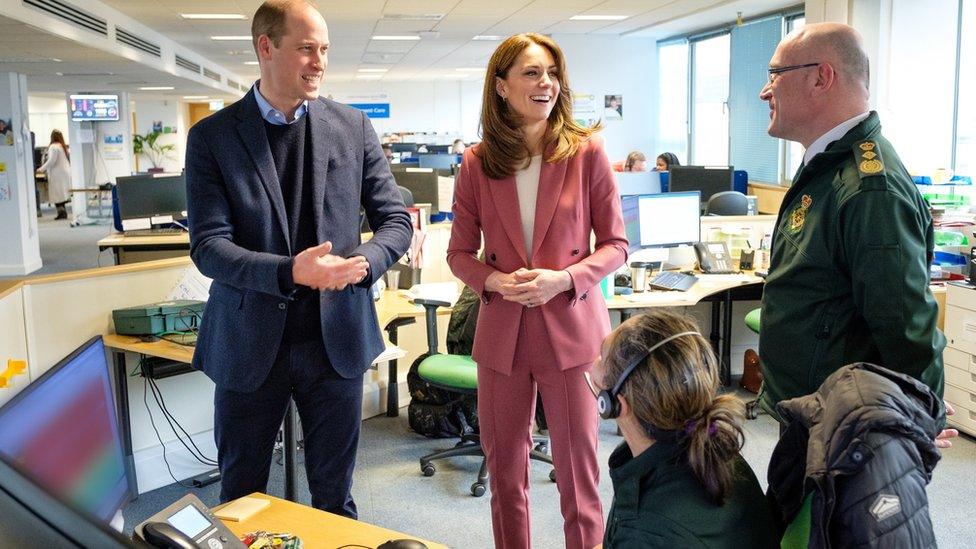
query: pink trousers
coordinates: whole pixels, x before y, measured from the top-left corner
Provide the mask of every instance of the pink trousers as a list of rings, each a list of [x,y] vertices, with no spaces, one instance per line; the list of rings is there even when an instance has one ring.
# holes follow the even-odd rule
[[[599,466],[597,458],[598,416],[595,400],[582,374],[590,368],[588,364],[560,372],[554,364],[550,341],[539,309],[529,308],[523,313],[512,372],[507,376],[484,367],[478,367],[478,405],[481,442],[485,452],[490,476],[492,522],[496,549],[529,548],[531,544],[528,489],[529,453],[532,446],[531,423],[534,413],[537,388],[542,397],[549,432],[567,548],[591,548],[602,542],[604,531],[602,509],[598,494]],[[548,504],[554,493],[543,496],[543,504]]]

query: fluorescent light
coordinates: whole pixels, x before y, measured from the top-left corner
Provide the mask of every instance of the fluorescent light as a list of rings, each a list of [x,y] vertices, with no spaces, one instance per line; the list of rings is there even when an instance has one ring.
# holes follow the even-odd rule
[[[623,20],[628,18],[630,16],[624,15],[576,15],[571,17],[570,16],[570,20],[579,21],[618,21]]]
[[[246,19],[246,16],[242,14],[224,13],[180,13],[181,17],[185,19],[202,20],[242,20]]]
[[[137,88],[142,91],[163,91],[172,90],[176,89],[172,86],[145,86]]]
[[[356,71],[362,73],[384,73],[388,71],[388,69],[386,68],[360,68]]]
[[[485,41],[499,41],[503,39],[503,37],[499,35],[477,35],[472,38],[472,40]]]
[[[383,74],[372,74],[369,73],[365,74],[358,74],[354,77],[357,79],[379,79],[383,78]]]
[[[215,41],[252,41],[252,37],[249,35],[214,35],[209,38]]]
[[[187,96],[183,96],[182,99],[189,100],[208,100],[210,96],[200,95],[189,95]]]
[[[257,61],[246,61],[245,60],[244,65],[255,65],[253,66],[259,65],[259,62]]]
[[[374,35],[371,40],[384,41],[416,41],[422,38],[418,35]]]

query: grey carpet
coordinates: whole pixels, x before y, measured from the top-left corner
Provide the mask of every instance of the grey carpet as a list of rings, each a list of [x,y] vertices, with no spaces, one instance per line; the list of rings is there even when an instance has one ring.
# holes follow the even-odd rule
[[[28,275],[31,276],[56,273],[114,265],[111,249],[98,253],[97,241],[109,234],[111,226],[107,224],[100,224],[70,227],[69,221],[71,214],[69,205],[69,219],[55,220],[56,210],[52,207],[42,207],[42,217],[38,219],[39,242],[42,261],[42,268]]]
[[[450,446],[453,441],[426,439],[408,430],[404,408],[400,418],[375,417],[364,422],[353,489],[361,520],[406,533],[424,537],[457,548],[490,548],[492,543],[489,503],[490,493],[482,498],[471,497],[468,489],[476,477],[480,462],[478,458],[464,457],[438,461],[434,477],[422,477],[417,460],[423,455]],[[976,486],[972,480],[976,471],[976,441],[962,436],[943,457],[928,488],[932,515],[940,547],[972,547],[976,534],[976,522],[972,521],[970,507],[976,499]],[[563,548],[562,522],[556,488],[548,479],[549,467],[533,462],[530,478],[531,518],[534,548]],[[209,506],[217,503],[219,488],[217,484],[202,489],[188,490],[173,484],[145,494],[124,509],[127,530],[189,491],[193,491]],[[746,423],[746,444],[743,453],[765,486],[766,462],[778,436],[778,427],[767,415]],[[604,466],[601,477],[600,492],[606,515],[613,497],[605,465],[610,452],[621,441],[613,421],[602,421],[600,432],[600,459]],[[283,491],[283,475],[280,467],[274,466],[268,492],[280,497]],[[307,484],[299,455],[298,485],[299,501],[308,504]]]

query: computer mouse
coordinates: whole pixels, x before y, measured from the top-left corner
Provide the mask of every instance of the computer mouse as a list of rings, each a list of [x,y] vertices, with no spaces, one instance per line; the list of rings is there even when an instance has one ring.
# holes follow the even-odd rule
[[[423,543],[417,540],[411,539],[396,539],[394,540],[388,540],[376,548],[379,549],[428,549],[428,547]]]

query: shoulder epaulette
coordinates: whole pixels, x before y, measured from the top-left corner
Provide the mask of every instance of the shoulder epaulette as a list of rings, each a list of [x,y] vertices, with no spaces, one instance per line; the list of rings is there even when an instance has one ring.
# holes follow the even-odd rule
[[[852,147],[855,161],[861,180],[869,177],[873,177],[883,173],[885,169],[880,148],[876,142],[872,140],[866,140],[855,143]]]

